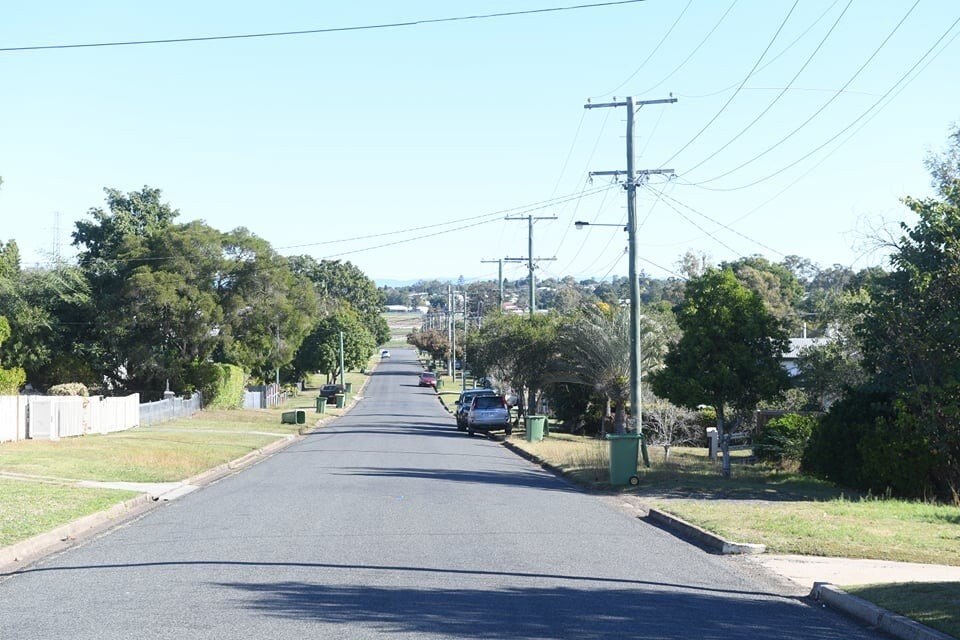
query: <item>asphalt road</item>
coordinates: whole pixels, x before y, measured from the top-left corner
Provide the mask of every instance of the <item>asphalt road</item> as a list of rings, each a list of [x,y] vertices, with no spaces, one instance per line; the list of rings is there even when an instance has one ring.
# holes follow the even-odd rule
[[[485,438],[470,438],[457,430],[431,390],[417,388],[413,351],[395,349],[393,359],[378,367],[357,406],[346,416],[260,464],[157,509],[98,538],[0,580],[0,639],[252,638],[779,638],[881,638],[841,616],[785,595],[778,583],[740,560],[709,555],[578,490]]]

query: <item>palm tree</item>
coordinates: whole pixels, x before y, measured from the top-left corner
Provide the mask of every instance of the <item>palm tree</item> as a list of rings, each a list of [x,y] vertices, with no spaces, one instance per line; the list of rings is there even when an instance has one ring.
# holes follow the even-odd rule
[[[551,381],[586,385],[605,396],[607,403],[606,412],[609,416],[611,403],[615,408],[614,427],[615,433],[624,433],[626,418],[625,408],[630,398],[630,365],[631,353],[630,314],[628,308],[615,307],[603,302],[582,307],[579,313],[561,327],[559,341],[559,356],[555,364]],[[641,316],[641,371],[647,371],[660,364],[665,346],[665,340],[659,325],[646,316]]]

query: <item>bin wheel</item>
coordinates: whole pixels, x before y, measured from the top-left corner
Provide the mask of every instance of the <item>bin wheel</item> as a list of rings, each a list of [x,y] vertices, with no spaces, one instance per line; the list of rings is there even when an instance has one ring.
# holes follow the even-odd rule
[[[640,481],[638,476],[634,475],[630,477],[628,481],[631,486],[638,486]]]

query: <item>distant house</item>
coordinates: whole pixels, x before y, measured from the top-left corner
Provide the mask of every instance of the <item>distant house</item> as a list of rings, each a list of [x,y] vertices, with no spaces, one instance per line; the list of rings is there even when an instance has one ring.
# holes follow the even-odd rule
[[[792,377],[799,375],[799,370],[798,361],[801,354],[804,350],[813,347],[820,347],[829,343],[833,340],[827,337],[813,338],[802,337],[800,338],[790,338],[788,349],[781,357],[781,365],[788,373]]]

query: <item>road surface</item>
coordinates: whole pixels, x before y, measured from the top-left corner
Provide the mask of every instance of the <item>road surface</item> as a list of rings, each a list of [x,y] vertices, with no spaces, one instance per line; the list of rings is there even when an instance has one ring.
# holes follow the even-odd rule
[[[256,466],[161,507],[98,538],[0,580],[0,639],[252,638],[720,638],[837,639],[881,637],[851,621],[784,594],[782,584],[739,559],[713,556],[629,515],[547,473],[490,440],[459,433],[431,390],[417,387],[417,367],[412,350],[398,350],[373,373],[363,397],[349,414]]]

